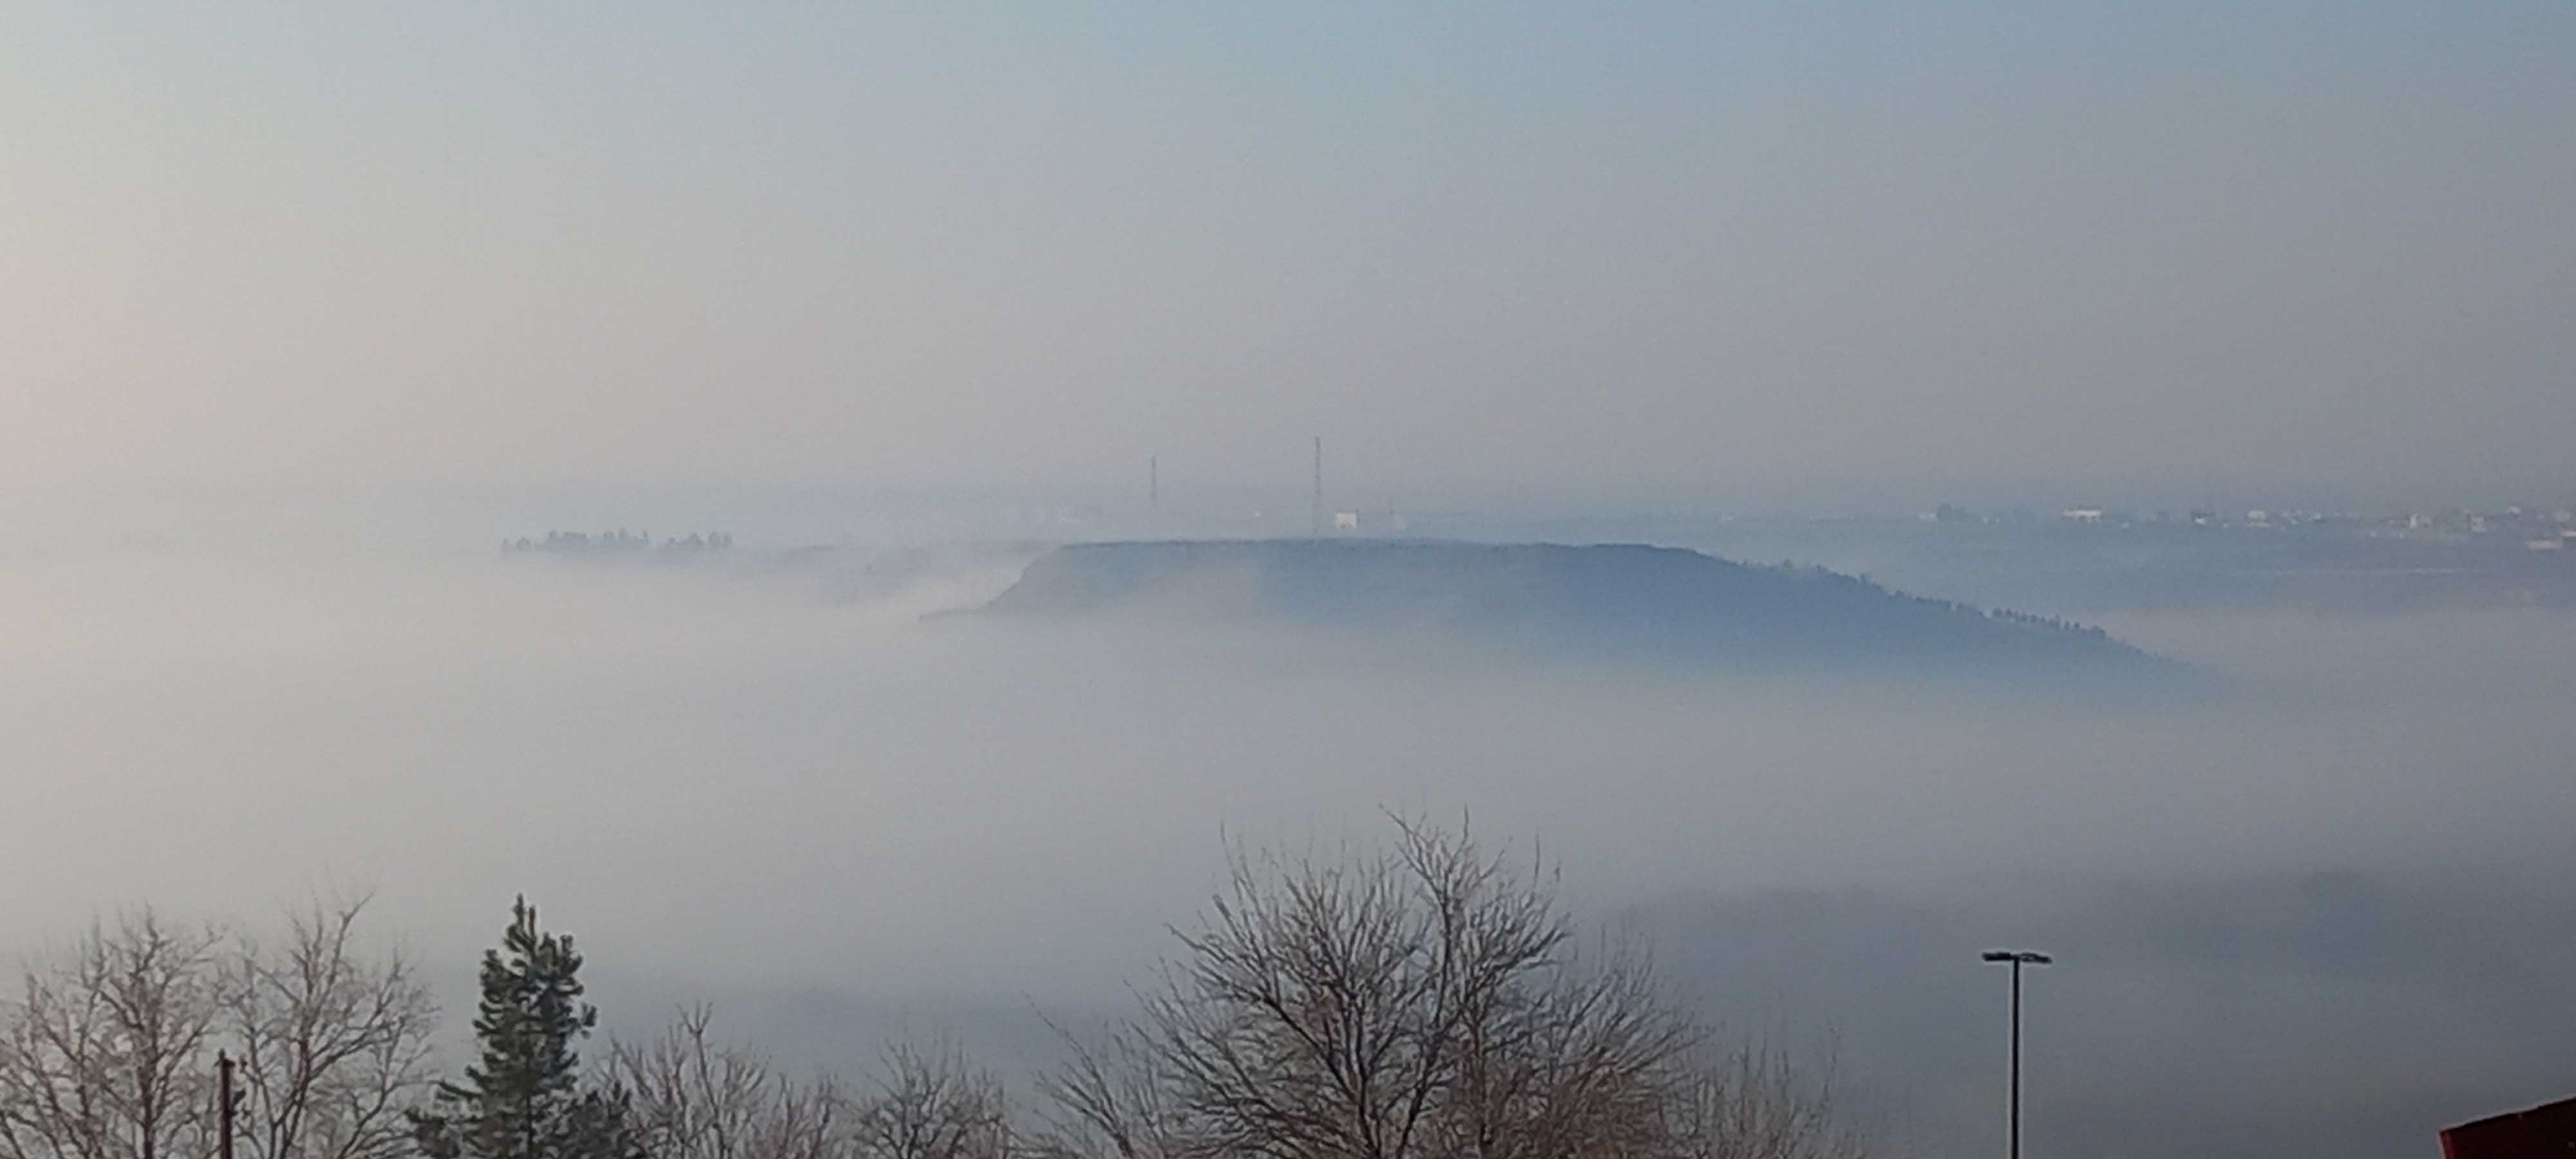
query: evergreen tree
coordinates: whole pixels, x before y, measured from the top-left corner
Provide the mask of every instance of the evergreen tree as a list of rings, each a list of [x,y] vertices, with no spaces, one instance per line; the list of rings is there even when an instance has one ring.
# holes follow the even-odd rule
[[[466,1067],[462,1082],[441,1082],[432,1111],[414,1115],[414,1129],[421,1148],[432,1159],[632,1159],[638,1152],[627,1124],[627,1102],[622,1090],[593,1088],[581,1079],[576,1043],[596,1024],[597,1010],[583,1000],[578,972],[582,962],[570,936],[542,932],[534,909],[522,896],[514,903],[513,920],[499,949],[487,951],[481,969],[481,996],[474,1028],[479,1045],[479,1063]]]

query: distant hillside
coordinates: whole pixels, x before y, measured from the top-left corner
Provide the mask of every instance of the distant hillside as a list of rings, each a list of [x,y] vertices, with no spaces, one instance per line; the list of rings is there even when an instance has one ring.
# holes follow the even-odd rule
[[[1632,545],[1576,546],[1327,540],[1106,543],[1063,547],[1034,561],[1016,584],[981,610],[983,615],[1060,618],[1121,616],[1197,625],[1225,622],[1335,626],[1378,633],[1437,631],[1483,640],[1736,668],[2081,669],[2153,671],[2167,664],[2094,628],[1904,595],[1859,578],[1817,569],[1745,565],[1686,550]]]

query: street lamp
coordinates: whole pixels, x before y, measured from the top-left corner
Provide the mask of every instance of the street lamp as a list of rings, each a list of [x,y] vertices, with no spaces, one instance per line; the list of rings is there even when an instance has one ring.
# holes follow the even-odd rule
[[[1980,956],[1985,963],[2011,964],[2011,1019],[2009,1129],[2008,1159],[2019,1159],[2021,1071],[2021,975],[2023,966],[2046,966],[2054,960],[2048,955],[2030,951],[1990,950]]]

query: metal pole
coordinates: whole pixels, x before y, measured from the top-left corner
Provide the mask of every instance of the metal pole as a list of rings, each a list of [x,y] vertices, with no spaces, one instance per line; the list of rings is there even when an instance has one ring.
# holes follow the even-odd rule
[[[2011,966],[2010,1124],[2008,1153],[2009,1159],[2019,1159],[2019,1145],[2021,1125],[2021,980],[2023,962],[2016,957]]]
[[[234,1061],[230,1059],[227,1053],[219,1052],[218,1060],[219,1080],[219,1159],[234,1159],[235,1129]]]
[[[2054,960],[2047,954],[2023,950],[1990,950],[1981,954],[1981,960],[1990,964],[2008,964],[2012,971],[2010,982],[2010,1021],[2008,1123],[2008,1159],[2020,1159],[2021,1104],[2022,970],[2025,965],[2050,965]]]

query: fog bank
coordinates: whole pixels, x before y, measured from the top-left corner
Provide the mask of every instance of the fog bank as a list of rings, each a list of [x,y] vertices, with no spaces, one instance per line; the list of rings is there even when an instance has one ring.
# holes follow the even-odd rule
[[[2158,1116],[2202,1122],[2214,1152],[2271,1152],[2343,1123],[2359,1153],[2412,1153],[2435,1122],[2533,1099],[2569,1057],[2520,1028],[2548,1024],[2568,946],[2529,934],[2553,883],[2569,881],[2576,727],[2554,695],[2576,667],[2576,623],[2537,612],[2382,618],[2152,615],[2111,621],[2124,639],[2240,677],[2245,695],[2223,702],[2115,701],[1875,680],[1701,678],[1599,663],[1502,664],[1282,632],[1162,632],[919,618],[990,597],[1016,572],[991,554],[893,572],[847,552],[654,568],[523,560],[129,556],[0,568],[0,626],[15,660],[0,677],[0,733],[11,737],[13,838],[0,851],[0,913],[22,943],[126,902],[244,917],[308,890],[377,888],[380,922],[435,958],[458,994],[514,893],[527,892],[586,945],[613,1023],[649,1025],[669,1003],[711,994],[801,1058],[863,1058],[888,1027],[953,1024],[1004,1050],[1037,1052],[1033,1008],[1079,1017],[1115,1000],[1216,882],[1225,841],[1326,846],[1378,836],[1381,811],[1472,817],[1482,832],[1542,844],[1586,919],[1656,929],[1677,979],[1726,1022],[1810,1038],[1832,1030],[1870,1101],[1930,1154],[1973,1154],[1993,1138],[2000,983],[1972,959],[1988,943],[2034,942],[2066,959],[2035,983],[2033,1135],[2061,1154],[2113,1154]],[[2479,946],[2492,970],[2452,970],[2419,946]]]

